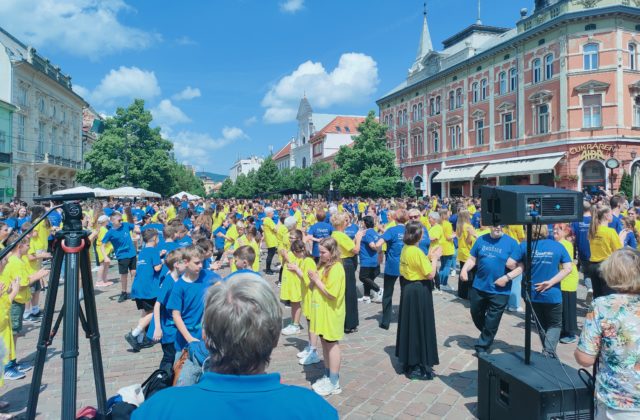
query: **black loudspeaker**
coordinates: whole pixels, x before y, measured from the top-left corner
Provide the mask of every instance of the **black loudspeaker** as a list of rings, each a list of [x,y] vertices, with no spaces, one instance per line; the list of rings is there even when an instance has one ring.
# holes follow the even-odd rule
[[[583,194],[579,192],[536,185],[527,186],[481,187],[481,217],[483,226],[534,224],[538,223],[547,224],[564,222],[581,221],[583,217]]]
[[[525,365],[523,353],[504,353],[493,355],[480,355],[478,363],[478,416],[480,420],[561,420],[590,420],[591,393],[579,377],[576,369],[563,364],[566,375],[560,365],[560,361],[556,359],[546,358],[538,353],[531,354],[531,365]]]

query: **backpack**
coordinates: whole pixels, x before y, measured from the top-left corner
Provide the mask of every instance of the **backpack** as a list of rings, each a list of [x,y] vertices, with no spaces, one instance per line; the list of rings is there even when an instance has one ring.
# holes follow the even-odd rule
[[[171,386],[171,378],[168,372],[162,369],[157,369],[143,382],[141,386],[145,399],[146,400],[150,398],[155,393]]]

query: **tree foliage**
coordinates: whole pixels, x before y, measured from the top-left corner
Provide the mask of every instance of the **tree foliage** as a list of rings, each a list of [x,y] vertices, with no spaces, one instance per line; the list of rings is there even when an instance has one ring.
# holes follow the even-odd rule
[[[399,170],[395,165],[395,155],[386,148],[386,128],[376,121],[374,112],[370,111],[366,119],[359,127],[359,135],[354,137],[353,147],[342,146],[338,152],[335,159],[338,168],[333,175],[334,186],[344,196],[387,197],[396,195],[402,192],[404,186],[399,187],[399,182],[403,182]]]
[[[203,196],[204,188],[201,181],[183,165],[175,161],[172,154],[173,144],[168,140],[162,138],[159,128],[151,128],[152,115],[144,106],[144,100],[137,99],[127,108],[118,108],[114,117],[106,118],[104,132],[93,145],[91,150],[84,158],[90,164],[90,168],[79,172],[77,178],[78,182],[109,188],[116,188],[122,186],[134,186],[154,191],[166,196],[183,190]]]
[[[632,198],[633,196],[633,180],[631,176],[625,171],[624,171],[621,179],[620,188],[619,187],[620,192],[624,192],[627,198]]]

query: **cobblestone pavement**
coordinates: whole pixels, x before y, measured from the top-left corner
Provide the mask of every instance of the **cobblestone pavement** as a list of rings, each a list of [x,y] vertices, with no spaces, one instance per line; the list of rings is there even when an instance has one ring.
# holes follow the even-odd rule
[[[478,334],[470,318],[467,302],[460,300],[452,291],[434,295],[440,363],[436,368],[437,377],[432,381],[412,381],[399,374],[400,367],[394,355],[396,327],[396,314],[389,331],[379,329],[377,321],[381,308],[380,303],[360,304],[360,324],[358,333],[347,335],[341,343],[342,355],[341,381],[342,394],[329,397],[328,401],[339,410],[341,418],[356,419],[425,418],[460,419],[475,418],[477,399],[477,359],[472,356],[474,340]],[[138,313],[132,301],[117,303],[119,288],[118,283],[106,289],[97,291],[96,295],[107,396],[113,395],[123,386],[142,382],[158,365],[163,353],[159,345],[136,354],[132,352],[122,336],[137,324]],[[285,383],[309,387],[322,373],[320,364],[304,367],[297,363],[296,353],[305,346],[307,325],[301,335],[281,337],[268,370],[280,372]],[[61,330],[49,349],[38,407],[39,418],[56,419],[60,417],[62,383]],[[524,336],[524,315],[505,312],[492,352],[511,352],[523,350]],[[80,329],[80,354],[78,358],[78,407],[96,405],[91,357],[88,342]],[[5,381],[2,399],[10,401],[12,413],[21,413],[25,410],[31,377],[30,372],[25,380]],[[33,360],[40,324],[26,324],[26,334],[17,341],[18,360]],[[558,353],[561,361],[576,367],[572,354],[576,344],[559,344]],[[583,299],[579,299],[579,326],[585,313]],[[396,285],[393,310],[397,310],[400,285]],[[540,351],[540,345],[538,337],[533,336],[533,350]],[[289,318],[289,308],[284,308],[285,318]],[[581,287],[578,297],[583,298],[585,291]],[[62,289],[58,298],[58,308],[62,299]],[[453,278],[449,283],[456,287],[457,281]],[[268,276],[269,280],[275,281],[277,276]],[[116,278],[116,272],[112,271],[110,277]]]

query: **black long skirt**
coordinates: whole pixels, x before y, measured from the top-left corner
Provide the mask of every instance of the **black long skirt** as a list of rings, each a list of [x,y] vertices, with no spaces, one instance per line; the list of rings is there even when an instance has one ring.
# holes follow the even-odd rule
[[[402,290],[396,341],[396,356],[404,367],[422,366],[429,367],[439,364],[435,321],[431,289],[429,285],[430,281],[408,281],[401,277],[401,284]]]
[[[359,324],[357,294],[355,266],[353,258],[344,258],[342,260],[345,272],[345,313],[346,311],[344,327],[345,331],[357,328]]]

